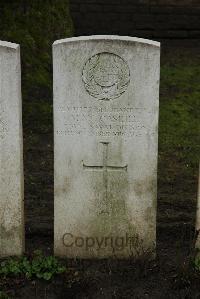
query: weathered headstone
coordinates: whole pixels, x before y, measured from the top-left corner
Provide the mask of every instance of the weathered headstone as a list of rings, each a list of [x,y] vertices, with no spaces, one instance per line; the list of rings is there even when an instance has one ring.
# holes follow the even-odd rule
[[[157,161],[157,133],[158,127],[160,50],[159,43],[142,39],[127,37],[105,36],[91,36],[56,41],[53,46],[54,76],[54,116],[55,150],[55,254],[61,256],[85,258],[94,258],[115,257],[124,258],[135,257],[140,254],[148,253],[154,255],[156,236],[156,201]]]
[[[19,45],[7,42],[0,41],[0,256],[21,255],[24,249],[24,227],[23,223],[24,219],[23,214],[23,179],[22,132],[22,120],[21,97],[21,76],[20,53]]]
[[[200,251],[200,161],[199,163],[199,169],[198,180],[198,184],[197,201],[197,205],[196,222],[196,229],[197,233],[196,248]],[[199,251],[198,253],[198,257],[200,256],[200,252]]]

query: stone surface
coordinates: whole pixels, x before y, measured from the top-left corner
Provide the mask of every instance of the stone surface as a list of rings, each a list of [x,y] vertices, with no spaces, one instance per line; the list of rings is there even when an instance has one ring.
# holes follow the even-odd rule
[[[54,228],[55,238],[55,254],[59,256],[86,258],[102,258],[111,257],[128,258],[143,253],[154,255],[156,236],[157,154],[159,95],[160,45],[156,42],[136,38],[112,36],[91,36],[56,41],[53,46],[54,80],[54,127],[55,157],[55,224]]]
[[[22,120],[21,97],[21,76],[20,53],[19,45],[0,41],[0,256],[21,255],[24,249],[24,227],[23,223],[24,219],[23,210],[23,178],[22,131]]]
[[[196,228],[197,234],[196,247],[199,251],[200,249],[200,161],[199,163],[199,173],[198,186],[197,201],[197,206],[196,221]],[[200,256],[200,253],[198,253],[198,256]]]

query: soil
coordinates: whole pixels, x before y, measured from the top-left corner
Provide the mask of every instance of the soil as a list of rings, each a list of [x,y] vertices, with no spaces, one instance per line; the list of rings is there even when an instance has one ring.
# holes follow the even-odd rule
[[[48,298],[48,299],[61,298],[132,298],[138,299],[149,298],[155,299],[160,298],[181,298],[200,298],[200,277],[190,270],[189,261],[193,253],[193,247],[195,239],[194,232],[197,190],[197,167],[190,176],[180,176],[179,169],[183,165],[176,159],[166,156],[167,173],[175,178],[173,181],[162,178],[162,168],[159,162],[157,229],[157,257],[155,261],[148,262],[143,258],[136,262],[132,261],[105,260],[97,261],[65,261],[70,270],[68,274],[58,276],[50,282],[45,282],[38,280],[30,281],[21,279],[8,281],[6,289],[11,298],[33,299]],[[47,254],[53,254],[53,133],[43,134],[33,133],[28,127],[24,129],[25,186],[26,232],[26,251],[29,255],[34,249],[42,249]],[[185,51],[187,55],[197,55],[199,48],[196,41],[163,41],[163,60],[177,51]],[[172,91],[168,91],[170,95]]]

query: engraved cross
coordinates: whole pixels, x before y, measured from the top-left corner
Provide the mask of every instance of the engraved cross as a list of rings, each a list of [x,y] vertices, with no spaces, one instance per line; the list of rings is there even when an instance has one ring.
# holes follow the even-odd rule
[[[83,163],[83,166],[84,170],[98,171],[102,171],[103,173],[103,183],[104,191],[103,189],[104,195],[104,200],[107,204],[108,202],[108,171],[127,171],[128,165],[122,166],[115,166],[107,165],[108,155],[108,148],[109,142],[101,142],[101,143],[103,146],[103,161],[102,165],[93,166],[87,165]]]

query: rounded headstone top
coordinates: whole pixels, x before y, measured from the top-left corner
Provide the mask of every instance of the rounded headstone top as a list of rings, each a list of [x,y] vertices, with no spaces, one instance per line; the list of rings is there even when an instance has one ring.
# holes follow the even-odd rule
[[[19,44],[9,42],[5,41],[1,41],[0,39],[0,47],[2,47],[14,49],[18,49],[20,47]]]
[[[63,39],[58,40],[53,43],[54,46],[57,45],[64,43],[77,42],[84,41],[97,40],[107,41],[105,40],[116,41],[120,41],[135,42],[152,46],[156,47],[160,47],[160,42],[155,41],[141,38],[127,36],[109,35],[92,35],[90,36],[85,36],[75,37]]]

